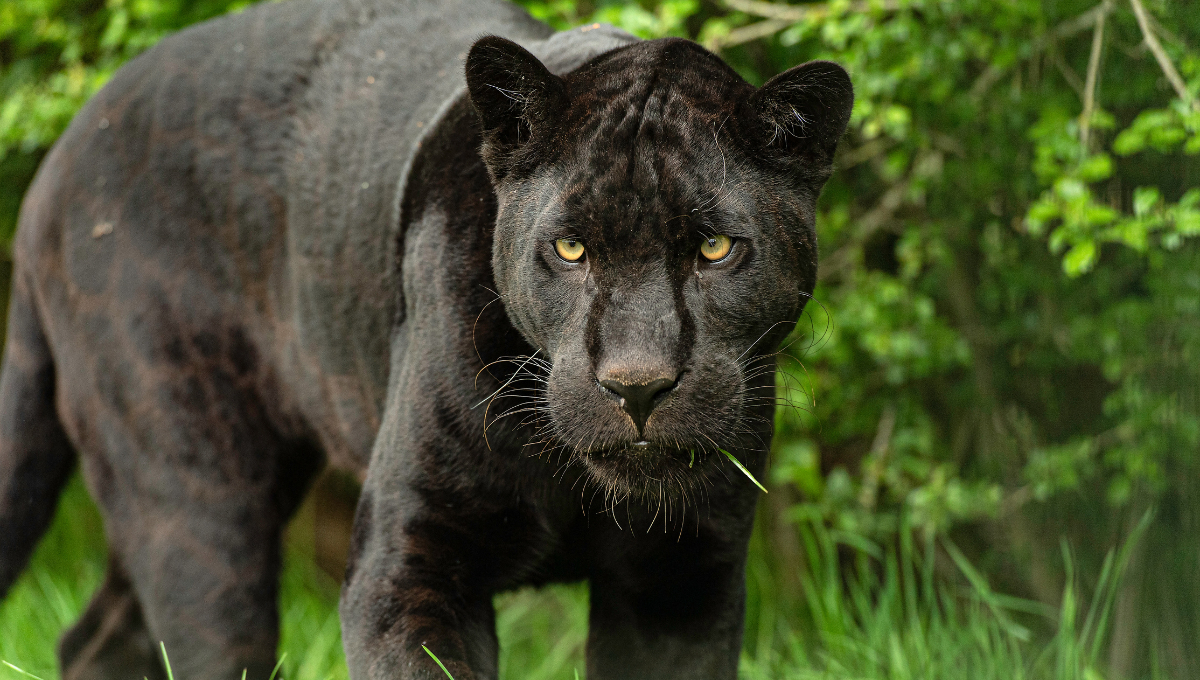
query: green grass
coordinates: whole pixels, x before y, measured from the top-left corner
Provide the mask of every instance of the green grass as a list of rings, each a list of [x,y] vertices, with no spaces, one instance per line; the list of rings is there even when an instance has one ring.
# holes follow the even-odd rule
[[[339,588],[337,583],[316,566],[312,559],[302,551],[294,549],[285,554],[285,564],[281,579],[280,613],[281,625],[279,652],[282,660],[281,675],[289,680],[349,680],[342,650],[337,605]]]
[[[950,540],[927,539],[922,547],[914,545],[914,532],[901,531],[897,545],[886,547],[838,542],[834,534],[813,523],[799,526],[807,562],[800,577],[806,610],[801,614],[805,625],[789,627],[779,615],[757,612],[757,631],[749,631],[749,646],[759,648],[755,657],[744,656],[740,675],[747,680],[887,679],[899,680],[1112,680],[1101,668],[1109,619],[1120,578],[1129,560],[1131,547],[1150,523],[1147,514],[1127,545],[1110,553],[1084,608],[1068,550],[1063,548],[1069,571],[1060,609],[995,593]],[[939,556],[948,557],[961,576],[950,585],[934,575]],[[759,603],[771,600],[770,584],[755,579],[754,570],[766,571],[751,556],[751,585],[757,585]],[[1050,639],[1039,640],[1027,623],[1058,630]],[[855,567],[843,572],[847,550]]]
[[[58,514],[50,530],[38,546],[31,564],[0,605],[0,659],[47,680],[57,677],[55,645],[60,632],[77,618],[103,579],[105,568],[105,547],[101,520],[79,478],[75,476],[60,500]],[[19,677],[7,668],[0,668],[0,680]]]
[[[30,565],[0,606],[0,660],[43,680],[58,678],[55,650],[58,635],[78,617],[104,576],[106,550],[101,519],[77,475],[63,493],[54,523],[37,548]],[[587,617],[587,588],[581,584],[522,590],[497,597],[497,622],[502,651],[500,659],[502,677],[532,680],[571,679],[576,668],[582,673]],[[347,680],[337,612],[338,584],[314,564],[311,546],[301,539],[289,541],[281,581],[280,676],[289,680]],[[16,680],[23,675],[10,667],[0,665],[0,680]]]
[[[501,678],[537,680],[570,680],[576,670],[582,678],[585,667],[585,646],[587,634],[588,592],[586,584],[557,585],[541,589],[530,588],[497,596],[497,630],[501,648],[499,664]]]
[[[745,680],[841,680],[1115,680],[1102,671],[1107,625],[1129,546],[1111,553],[1099,575],[1075,575],[1070,551],[1063,548],[1069,573],[1061,607],[1054,609],[994,592],[951,542],[936,538],[921,542],[913,532],[901,532],[895,546],[878,546],[841,537],[813,521],[797,525],[805,562],[797,567],[802,609],[788,612],[777,605],[784,599],[761,533],[755,533],[748,570],[748,625],[740,675]],[[31,564],[0,608],[0,658],[20,670],[0,665],[0,680],[19,680],[25,672],[46,680],[58,677],[53,649],[60,631],[77,617],[103,576],[105,550],[100,519],[77,477],[63,496],[55,522],[38,549]],[[583,676],[587,615],[587,587],[579,584],[510,593],[496,597],[501,679],[566,680]],[[316,566],[304,541],[291,540],[281,578],[280,676],[289,680],[343,680],[347,678],[336,611],[338,585]],[[1096,584],[1087,592],[1078,584],[1083,581]],[[958,578],[946,578],[947,564]]]

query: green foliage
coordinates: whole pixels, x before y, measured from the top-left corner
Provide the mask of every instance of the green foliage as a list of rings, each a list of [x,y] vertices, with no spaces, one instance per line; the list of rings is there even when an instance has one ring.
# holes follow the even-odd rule
[[[806,562],[799,584],[805,596],[805,626],[786,628],[787,645],[776,645],[764,629],[779,621],[761,610],[752,613],[751,622],[765,641],[758,654],[743,657],[741,677],[749,679],[800,679],[887,678],[891,680],[1021,680],[1025,679],[1104,680],[1100,658],[1121,576],[1147,522],[1145,517],[1125,546],[1108,553],[1086,609],[1080,602],[1080,587],[1070,570],[1062,594],[1062,606],[1058,609],[997,593],[951,540],[927,534],[919,542],[906,525],[887,544],[868,543],[828,529],[823,518],[810,515],[797,524]],[[1030,616],[1055,620],[1059,632],[1048,641],[1038,642],[1017,619]],[[942,555],[957,570],[963,586],[955,589],[938,570]],[[751,588],[772,586],[761,574],[764,564],[751,560]],[[765,604],[771,598],[761,595],[756,601]]]
[[[1068,577],[1059,537],[1076,546],[1078,570],[1100,570],[1107,545],[1131,529],[1127,518],[1156,503],[1179,508],[1146,534],[1160,567],[1144,566],[1123,597],[1146,604],[1122,609],[1111,662],[1121,676],[1145,673],[1171,640],[1186,651],[1171,666],[1180,677],[1194,675],[1200,593],[1190,583],[1200,564],[1195,551],[1168,541],[1170,533],[1196,530],[1200,409],[1200,289],[1200,164],[1196,96],[1200,84],[1200,16],[1174,4],[1150,5],[1153,30],[1168,61],[1183,72],[1186,90],[1169,89],[1160,60],[1147,48],[1131,4],[1095,2],[872,1],[793,4],[727,0],[719,7],[705,5],[682,24],[755,83],[808,58],[830,58],[849,67],[858,98],[838,166],[820,205],[821,279],[814,299],[781,365],[781,405],[772,481],[797,502],[776,509],[797,521],[816,517],[854,545],[886,542],[906,525],[923,535],[960,536],[974,557],[998,569],[1007,588],[1057,605]],[[1169,625],[1157,620],[1150,601],[1179,613]],[[779,540],[775,559],[802,565]],[[1100,16],[1105,17],[1096,59],[1091,48]]]
[[[1049,246],[1054,253],[1066,250],[1062,266],[1068,275],[1077,276],[1091,270],[1096,264],[1102,243],[1119,243],[1144,253],[1153,241],[1169,251],[1179,248],[1185,238],[1200,235],[1200,189],[1189,189],[1175,203],[1165,202],[1158,186],[1139,186],[1133,189],[1126,213],[1100,200],[1096,193],[1097,185],[1113,178],[1116,167],[1112,157],[1103,151],[1093,153],[1079,142],[1080,126],[1061,111],[1051,111],[1033,129],[1037,158],[1033,167],[1040,180],[1051,186],[1031,205],[1026,217],[1026,226],[1032,235],[1042,236],[1050,224]],[[1187,154],[1200,153],[1200,108],[1194,109],[1177,100],[1171,109],[1142,111],[1130,126],[1118,134],[1112,144],[1113,152],[1126,156],[1151,149],[1160,153],[1170,153],[1182,147]],[[1106,117],[1092,123],[1097,128],[1112,128],[1112,118]]]
[[[588,612],[588,589],[585,583],[565,585],[554,585],[539,590],[528,588],[495,597],[500,654],[500,677],[527,680],[564,680],[570,677],[572,669],[581,672],[585,669],[585,652]]]
[[[588,23],[600,22],[615,25],[637,36],[648,39],[668,36],[689,37],[685,22],[699,11],[700,0],[662,0],[656,3],[620,2],[601,2],[596,4],[571,0],[551,0],[547,2],[531,1],[519,1],[537,18],[560,30]]]
[[[1068,552],[1068,576],[1059,610],[997,593],[950,540],[927,534],[921,542],[903,526],[886,545],[830,529],[820,516],[806,516],[795,527],[806,552],[798,587],[805,595],[805,626],[794,628],[772,608],[778,584],[760,544],[752,553],[748,577],[751,603],[749,647],[757,652],[743,655],[740,676],[749,680],[770,679],[957,680],[966,676],[983,680],[1105,680],[1097,666],[1105,630],[1110,626],[1117,587],[1146,523],[1145,517],[1123,549],[1109,553],[1084,611]],[[53,640],[80,614],[102,575],[106,556],[98,516],[76,476],[61,501],[55,521],[13,593],[0,608],[0,659],[7,663],[0,677],[54,679],[56,675]],[[501,679],[560,680],[584,677],[583,651],[587,627],[587,587],[581,584],[503,594],[496,599]],[[347,676],[337,618],[338,585],[316,567],[309,546],[292,531],[281,578],[279,676],[296,680],[344,680]],[[1058,634],[1044,642],[1033,640],[1029,630],[1015,619],[1022,614],[1058,619]],[[940,554],[948,554],[963,580],[958,588],[936,573]],[[775,645],[774,627],[787,636],[785,645]]]
[[[337,605],[340,589],[339,584],[318,568],[310,552],[291,541],[285,558],[283,572],[280,578],[280,673],[284,679],[349,680],[344,659]]]

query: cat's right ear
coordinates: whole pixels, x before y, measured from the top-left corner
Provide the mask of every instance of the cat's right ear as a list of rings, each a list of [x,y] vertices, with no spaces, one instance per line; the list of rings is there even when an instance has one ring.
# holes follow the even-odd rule
[[[563,80],[552,74],[536,57],[516,43],[497,36],[487,36],[475,42],[466,59],[466,80],[470,99],[482,123],[483,133],[482,155],[494,180],[501,179],[522,160],[532,160],[524,151],[552,133],[560,116],[567,106],[567,96]]]

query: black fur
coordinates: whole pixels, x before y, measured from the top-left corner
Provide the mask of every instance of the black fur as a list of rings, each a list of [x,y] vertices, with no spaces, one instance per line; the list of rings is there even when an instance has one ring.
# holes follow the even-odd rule
[[[265,676],[273,665],[280,530],[318,469],[329,463],[365,475],[341,606],[347,660],[354,678],[436,678],[441,673],[420,647],[429,646],[459,680],[496,677],[493,593],[527,584],[588,578],[592,596],[587,670],[591,678],[734,678],[740,645],[745,554],[758,492],[719,451],[724,448],[761,477],[772,430],[775,347],[791,328],[816,280],[814,206],[853,102],[846,72],[824,61],[797,67],[756,90],[705,49],[679,39],[642,42],[607,27],[555,34],[503,2],[289,1],[201,25],[165,41],[124,68],[79,115],[45,162],[22,208],[0,413],[0,593],[26,561],[76,452],[105,518],[111,552],[109,578],[60,650],[66,678],[158,675],[149,640],[165,640],[177,673],[187,678]],[[733,237],[730,256],[712,264],[698,254],[703,238]],[[565,237],[584,243],[586,255],[572,264],[556,255],[554,241]]]

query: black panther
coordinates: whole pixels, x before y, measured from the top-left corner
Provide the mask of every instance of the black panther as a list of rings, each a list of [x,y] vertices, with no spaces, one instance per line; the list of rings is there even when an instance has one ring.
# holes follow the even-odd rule
[[[107,579],[58,649],[65,678],[164,677],[154,651],[163,640],[179,678],[267,677],[275,657],[281,529],[317,473],[327,465],[354,471],[363,481],[340,608],[352,678],[438,678],[431,649],[459,680],[497,677],[493,594],[524,585],[585,579],[591,584],[588,678],[735,678],[743,622],[745,558],[758,491],[729,458],[762,476],[772,431],[775,352],[814,287],[817,263],[814,207],[854,100],[846,71],[826,61],[797,66],[756,89],[704,48],[682,39],[643,41],[598,24],[558,34],[498,0],[287,0],[186,29],[131,61],[83,108],[43,163],[21,209],[0,396],[0,595],[10,587],[51,517],[58,493],[77,461],[104,518],[110,553]]]

